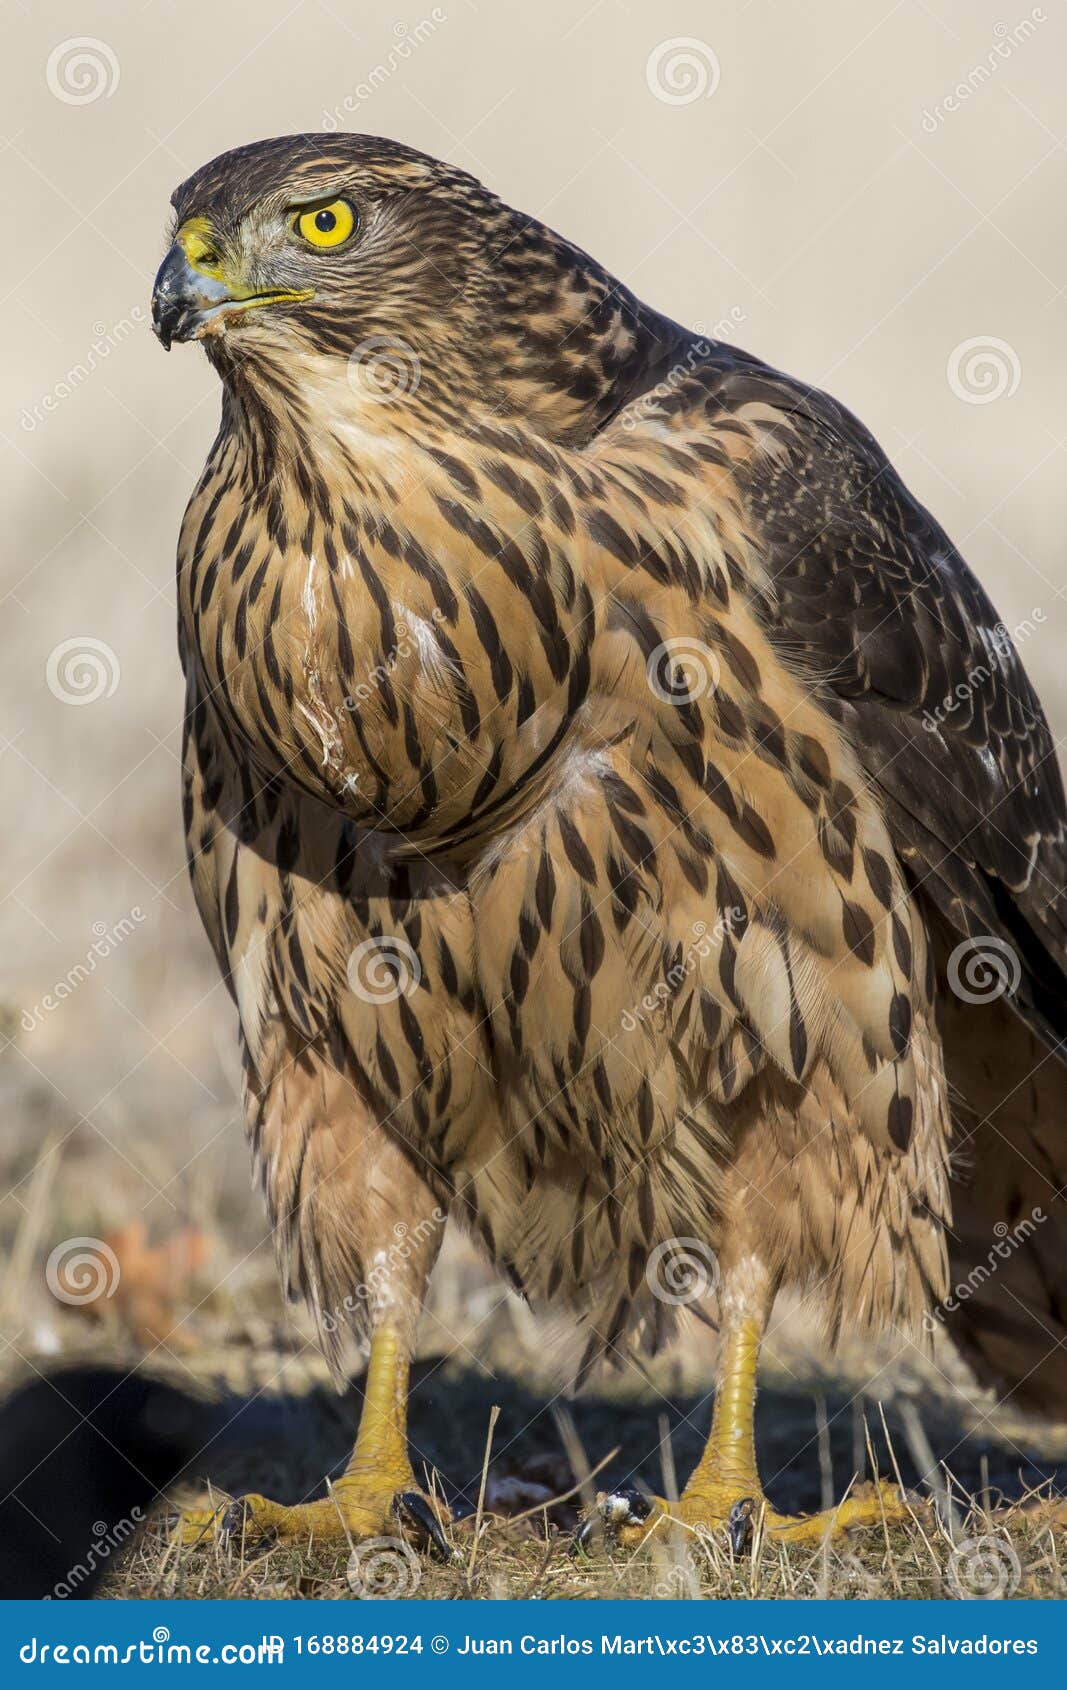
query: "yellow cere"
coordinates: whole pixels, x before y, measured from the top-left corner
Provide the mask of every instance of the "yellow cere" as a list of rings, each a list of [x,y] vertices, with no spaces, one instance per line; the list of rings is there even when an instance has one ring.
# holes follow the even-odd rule
[[[334,248],[347,240],[353,231],[356,222],[354,208],[345,199],[337,199],[326,206],[304,212],[298,216],[295,226],[297,234],[317,248]]]
[[[196,216],[185,220],[176,237],[177,242],[182,248],[191,266],[200,273],[216,279],[222,279],[222,267],[208,218]]]

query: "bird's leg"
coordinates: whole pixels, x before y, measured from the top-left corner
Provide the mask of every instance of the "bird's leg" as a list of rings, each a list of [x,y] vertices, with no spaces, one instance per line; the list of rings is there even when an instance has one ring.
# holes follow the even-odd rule
[[[363,1381],[363,1403],[355,1445],[345,1471],[322,1498],[291,1507],[259,1494],[246,1495],[211,1515],[185,1516],[182,1537],[242,1534],[246,1540],[267,1536],[279,1541],[334,1543],[400,1535],[402,1525],[447,1551],[436,1504],[419,1489],[408,1452],[407,1425],[409,1369],[426,1288],[444,1230],[446,1215],[403,1151],[368,1114],[358,1115],[349,1089],[338,1086],[328,1097],[333,1134],[319,1134],[313,1145],[322,1160],[310,1178],[305,1157],[302,1174],[309,1191],[300,1221],[313,1232],[324,1269],[319,1296],[320,1323],[328,1342],[348,1325],[370,1337],[369,1359]]]
[[[711,1430],[702,1455],[679,1501],[714,1514],[726,1502],[730,1508],[739,1497],[760,1495],[761,1486],[756,1462],[754,1428],[758,1362],[762,1331],[761,1322],[754,1314],[743,1314],[724,1327],[717,1371]]]
[[[338,1544],[399,1535],[402,1526],[414,1527],[416,1534],[448,1555],[449,1547],[441,1529],[438,1504],[419,1489],[410,1461],[406,1427],[410,1348],[394,1326],[383,1325],[373,1333],[364,1385],[364,1400],[354,1448],[344,1473],[333,1483],[326,1498],[289,1506],[257,1494],[245,1494],[220,1510],[188,1511],[182,1516],[182,1539],[189,1544],[208,1537],[242,1535],[246,1538],[268,1538],[280,1542]]]
[[[392,1328],[379,1328],[372,1340],[364,1391],[364,1402],[356,1442],[344,1475],[334,1484],[334,1494],[339,1500],[387,1489],[390,1498],[399,1491],[417,1489],[408,1451],[406,1427],[409,1357]]]
[[[708,1441],[697,1465],[676,1504],[626,1491],[599,1498],[599,1517],[615,1540],[632,1546],[675,1520],[691,1528],[726,1529],[735,1552],[743,1551],[756,1525],[776,1541],[813,1543],[854,1528],[902,1522],[911,1516],[898,1489],[881,1483],[856,1486],[836,1508],[808,1516],[780,1515],[765,1498],[756,1460],[754,1429],[759,1351],[775,1293],[769,1276],[759,1262],[748,1256],[723,1273],[720,1291],[722,1325],[712,1423]]]

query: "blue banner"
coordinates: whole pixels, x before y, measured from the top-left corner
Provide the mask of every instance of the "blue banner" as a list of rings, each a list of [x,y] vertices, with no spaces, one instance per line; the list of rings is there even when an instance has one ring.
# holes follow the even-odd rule
[[[28,1687],[55,1681],[99,1683],[150,1674],[157,1684],[191,1676],[266,1675],[272,1682],[341,1680],[360,1673],[399,1686],[535,1683],[576,1684],[666,1682],[666,1673],[693,1683],[719,1671],[743,1675],[744,1682],[841,1684],[860,1667],[865,1682],[899,1681],[902,1674],[924,1682],[1043,1684],[1062,1667],[1067,1630],[1062,1603],[980,1601],[564,1602],[353,1602],[0,1602],[0,1658],[5,1682]]]

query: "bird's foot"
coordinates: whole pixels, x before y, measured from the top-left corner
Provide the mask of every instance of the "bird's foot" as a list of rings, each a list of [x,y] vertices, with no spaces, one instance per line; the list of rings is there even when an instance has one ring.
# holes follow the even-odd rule
[[[598,1495],[596,1509],[579,1528],[575,1546],[584,1550],[599,1535],[624,1548],[638,1547],[676,1524],[691,1530],[723,1531],[734,1554],[743,1554],[757,1532],[776,1542],[817,1545],[857,1529],[898,1525],[913,1518],[913,1510],[897,1486],[880,1481],[855,1486],[837,1507],[809,1515],[782,1515],[773,1510],[757,1483],[746,1487],[729,1484],[688,1487],[675,1504],[629,1489]]]
[[[441,1502],[420,1489],[410,1471],[398,1481],[398,1475],[383,1472],[379,1474],[345,1474],[333,1484],[326,1498],[289,1506],[255,1493],[240,1495],[214,1509],[184,1509],[178,1519],[179,1540],[186,1546],[215,1544],[257,1546],[264,1544],[331,1547],[354,1546],[372,1541],[393,1542],[404,1548],[409,1538],[419,1546],[432,1548],[448,1561],[456,1555],[443,1530],[451,1517]]]

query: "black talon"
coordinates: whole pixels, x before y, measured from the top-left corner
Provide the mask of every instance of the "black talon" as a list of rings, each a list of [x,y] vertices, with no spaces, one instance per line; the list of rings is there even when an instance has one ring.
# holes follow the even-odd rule
[[[727,1522],[727,1528],[732,1555],[739,1558],[744,1552],[752,1532],[752,1521],[755,1508],[755,1500],[750,1497],[739,1499],[732,1507]]]
[[[407,1517],[435,1550],[448,1562],[456,1561],[458,1554],[449,1543],[438,1519],[423,1497],[418,1492],[398,1493],[394,1501],[394,1510],[401,1519]]]
[[[220,1513],[218,1527],[218,1536],[222,1544],[228,1547],[233,1539],[243,1537],[250,1522],[250,1516],[246,1505],[244,1495],[240,1495],[229,1501]],[[263,1530],[259,1535],[265,1537],[271,1535]]]
[[[603,1523],[598,1513],[594,1511],[583,1520],[574,1531],[569,1548],[570,1554],[575,1558],[586,1554],[590,1544],[597,1533],[602,1529]]]

